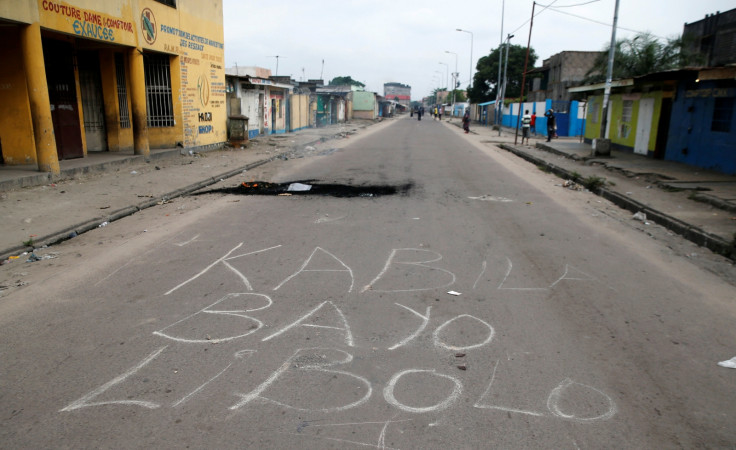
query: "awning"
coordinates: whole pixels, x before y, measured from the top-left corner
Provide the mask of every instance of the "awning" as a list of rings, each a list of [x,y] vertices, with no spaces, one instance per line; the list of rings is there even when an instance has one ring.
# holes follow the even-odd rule
[[[568,87],[568,92],[572,93],[579,92],[587,92],[605,89],[605,83],[599,83],[597,84],[587,85],[569,88]],[[612,88],[632,86],[634,85],[634,80],[630,78],[629,79],[615,80],[610,83]]]
[[[483,103],[479,103],[478,106],[485,106],[489,105],[494,104],[496,103],[495,99],[494,101],[485,102]]]

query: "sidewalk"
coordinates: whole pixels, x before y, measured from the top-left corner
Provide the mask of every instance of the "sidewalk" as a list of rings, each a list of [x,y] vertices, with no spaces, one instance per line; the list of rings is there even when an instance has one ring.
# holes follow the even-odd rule
[[[671,161],[657,160],[640,155],[612,149],[610,157],[591,157],[591,146],[581,142],[579,138],[558,138],[546,143],[546,137],[539,135],[530,139],[531,145],[521,145],[521,131],[514,145],[515,129],[504,128],[501,133],[489,127],[476,124],[471,127],[471,132],[482,137],[484,143],[494,144],[555,174],[564,180],[572,181],[570,188],[589,187],[593,192],[634,213],[643,212],[648,220],[657,223],[697,244],[734,259],[736,255],[736,177]],[[453,120],[455,126],[460,126],[459,120]]]
[[[262,136],[249,142],[246,148],[228,148],[198,153],[190,153],[181,148],[152,150],[149,161],[138,155],[106,152],[92,153],[84,158],[60,161],[61,174],[56,176],[38,172],[36,166],[0,166],[0,263],[11,257],[47,245],[51,245],[145,209],[227,179],[241,175],[233,183],[250,180],[244,172],[278,158],[299,158],[330,150],[338,142],[378,122],[364,120],[354,120],[349,123],[311,129],[285,134]]]

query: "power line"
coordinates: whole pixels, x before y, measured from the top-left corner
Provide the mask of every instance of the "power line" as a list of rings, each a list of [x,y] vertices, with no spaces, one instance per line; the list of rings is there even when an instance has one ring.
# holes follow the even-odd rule
[[[571,5],[561,5],[554,7],[557,8],[563,8],[572,7],[583,6],[588,4],[595,3],[600,1],[602,0],[591,0],[589,1],[584,3],[580,3]],[[546,5],[541,5],[540,3],[540,6],[544,6]],[[551,4],[547,6],[551,6]]]
[[[553,2],[548,5],[547,5],[541,10],[532,17],[536,17],[549,8],[555,3],[558,1],[554,0]],[[517,28],[509,33],[510,34],[514,34],[514,33],[522,28],[533,19],[531,18],[524,22]]]
[[[564,11],[558,9],[577,6],[581,6],[600,1],[601,0],[592,0],[583,3],[571,5],[563,5],[552,7],[558,1],[556,0],[547,5],[539,5],[545,7],[533,16],[536,17],[548,9],[552,10],[551,11],[585,20],[611,28],[612,24]],[[617,25],[618,29],[644,35],[647,32],[625,28]],[[508,34],[513,34],[522,28],[531,21],[531,18],[524,22],[517,28]],[[652,36],[661,40],[666,40],[666,38],[649,33]]]
[[[585,20],[602,25],[609,27],[612,27],[612,24],[586,17],[563,11],[559,10],[556,8],[551,8],[551,11],[570,16]],[[633,32],[639,34],[645,34],[646,32],[626,28],[619,26],[617,26],[618,29],[626,31]],[[666,38],[649,33],[649,34],[658,39],[662,39],[666,40]]]

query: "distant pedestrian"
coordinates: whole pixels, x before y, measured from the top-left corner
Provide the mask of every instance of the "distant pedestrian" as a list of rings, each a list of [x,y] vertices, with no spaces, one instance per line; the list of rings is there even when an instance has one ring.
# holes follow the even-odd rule
[[[524,145],[524,139],[526,139],[527,146],[529,143],[530,132],[531,120],[532,120],[527,109],[521,119],[522,127],[522,137],[521,144]]]
[[[438,110],[438,115],[440,122],[441,120],[442,115],[444,112],[444,106],[440,106]]]
[[[463,129],[464,129],[466,134],[468,134],[469,133],[470,117],[469,109],[467,109],[464,114],[462,120],[463,125]]]
[[[531,116],[530,129],[531,133],[535,136],[536,136],[536,117],[537,117],[535,112],[533,112]]]
[[[418,120],[419,121],[421,121],[422,116],[424,113],[424,108],[423,106],[419,108],[417,112]]]
[[[556,134],[555,129],[556,131],[556,118],[553,109],[550,109],[544,114],[547,119],[547,142],[550,142],[552,138]]]

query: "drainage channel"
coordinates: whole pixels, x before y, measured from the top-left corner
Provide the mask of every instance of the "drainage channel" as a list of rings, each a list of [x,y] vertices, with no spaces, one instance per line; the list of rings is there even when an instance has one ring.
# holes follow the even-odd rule
[[[312,180],[304,180],[282,183],[273,183],[262,181],[256,181],[244,182],[236,186],[197,192],[193,195],[198,195],[218,193],[224,194],[247,195],[276,196],[295,196],[299,195],[328,196],[343,198],[372,198],[391,195],[407,195],[412,187],[411,183],[400,185],[352,185],[329,183],[319,183]]]

